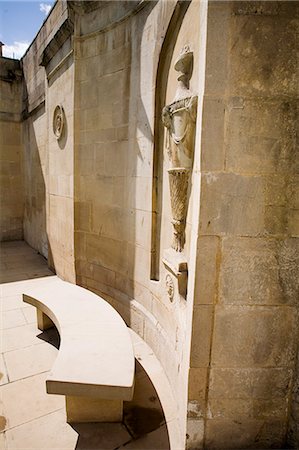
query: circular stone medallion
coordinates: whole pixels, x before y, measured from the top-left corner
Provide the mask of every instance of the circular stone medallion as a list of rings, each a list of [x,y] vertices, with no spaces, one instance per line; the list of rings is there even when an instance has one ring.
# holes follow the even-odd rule
[[[173,302],[174,298],[174,286],[172,278],[168,273],[165,278],[165,281],[167,293],[169,298],[170,302]]]
[[[62,106],[61,105],[57,105],[55,108],[53,116],[53,131],[55,135],[58,140],[61,138],[63,132],[64,126],[64,111]]]

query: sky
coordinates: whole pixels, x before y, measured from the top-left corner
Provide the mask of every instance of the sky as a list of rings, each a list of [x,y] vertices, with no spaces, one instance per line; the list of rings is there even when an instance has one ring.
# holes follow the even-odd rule
[[[2,49],[3,51],[3,56],[17,59],[21,58],[36,35],[43,22],[46,18],[54,3],[54,0],[30,0],[32,1],[23,0],[13,1],[15,0],[4,1],[0,0],[0,40],[5,44]]]

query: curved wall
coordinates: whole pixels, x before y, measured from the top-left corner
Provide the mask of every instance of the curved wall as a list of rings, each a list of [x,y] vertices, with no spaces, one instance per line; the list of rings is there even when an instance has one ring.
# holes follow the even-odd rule
[[[174,62],[184,45],[189,44],[194,53],[194,67],[191,86],[195,93],[198,88],[199,3],[195,2],[189,6],[168,2],[151,2],[140,5],[134,12],[118,22],[90,34],[78,36],[75,41],[76,61],[76,97],[75,168],[75,251],[77,282],[105,297],[120,312],[127,322],[151,347],[161,362],[172,386],[181,413],[180,422],[183,437],[187,390],[186,386],[187,374],[184,364],[184,358],[188,359],[187,331],[187,316],[188,302],[178,294],[176,284],[174,302],[169,300],[165,283],[166,270],[160,260],[160,280],[151,280],[151,254],[153,174],[155,134],[155,103],[160,89],[166,89],[166,103],[173,97],[177,84]],[[167,73],[163,77],[167,86],[156,86],[158,66],[161,48],[172,17],[177,21],[182,21],[176,41],[171,43],[173,53]],[[162,187],[163,207],[160,246],[162,251],[170,246],[172,230],[169,208],[169,198],[168,185]],[[188,260],[192,226],[192,203],[199,200],[198,195],[191,190],[188,218],[186,252]],[[162,160],[166,158],[165,151],[160,147]],[[81,31],[86,29],[84,22],[80,26]],[[192,288],[187,295],[192,300]],[[88,15],[83,17],[82,21],[88,20]]]

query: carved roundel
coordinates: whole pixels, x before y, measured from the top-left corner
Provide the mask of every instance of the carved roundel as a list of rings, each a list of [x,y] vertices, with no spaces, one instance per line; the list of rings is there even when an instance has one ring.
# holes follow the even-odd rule
[[[64,128],[64,111],[62,106],[61,105],[57,105],[55,108],[53,116],[53,131],[55,135],[58,140],[61,138]]]
[[[174,286],[172,278],[168,273],[165,278],[165,281],[167,293],[170,301],[173,302],[174,298]]]

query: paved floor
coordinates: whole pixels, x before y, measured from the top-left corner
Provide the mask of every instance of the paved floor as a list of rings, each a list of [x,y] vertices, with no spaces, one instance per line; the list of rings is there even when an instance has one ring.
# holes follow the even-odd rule
[[[132,427],[119,424],[78,424],[71,426],[65,422],[64,396],[48,395],[45,390],[45,379],[57,355],[60,337],[54,329],[41,333],[36,326],[36,313],[33,307],[22,302],[22,292],[24,284],[42,284],[45,276],[53,276],[44,259],[23,241],[0,243],[0,294],[1,302],[0,327],[1,331],[0,378],[0,450],[31,450],[35,449],[84,450],[94,449],[101,450],[121,449],[126,450],[150,450],[169,449],[168,433],[164,424],[155,430],[138,437],[133,423]],[[146,409],[139,426],[146,432]],[[133,408],[143,410],[142,405],[137,399]],[[152,389],[147,383],[148,397],[152,398]],[[139,378],[144,380],[144,374],[139,367]]]

